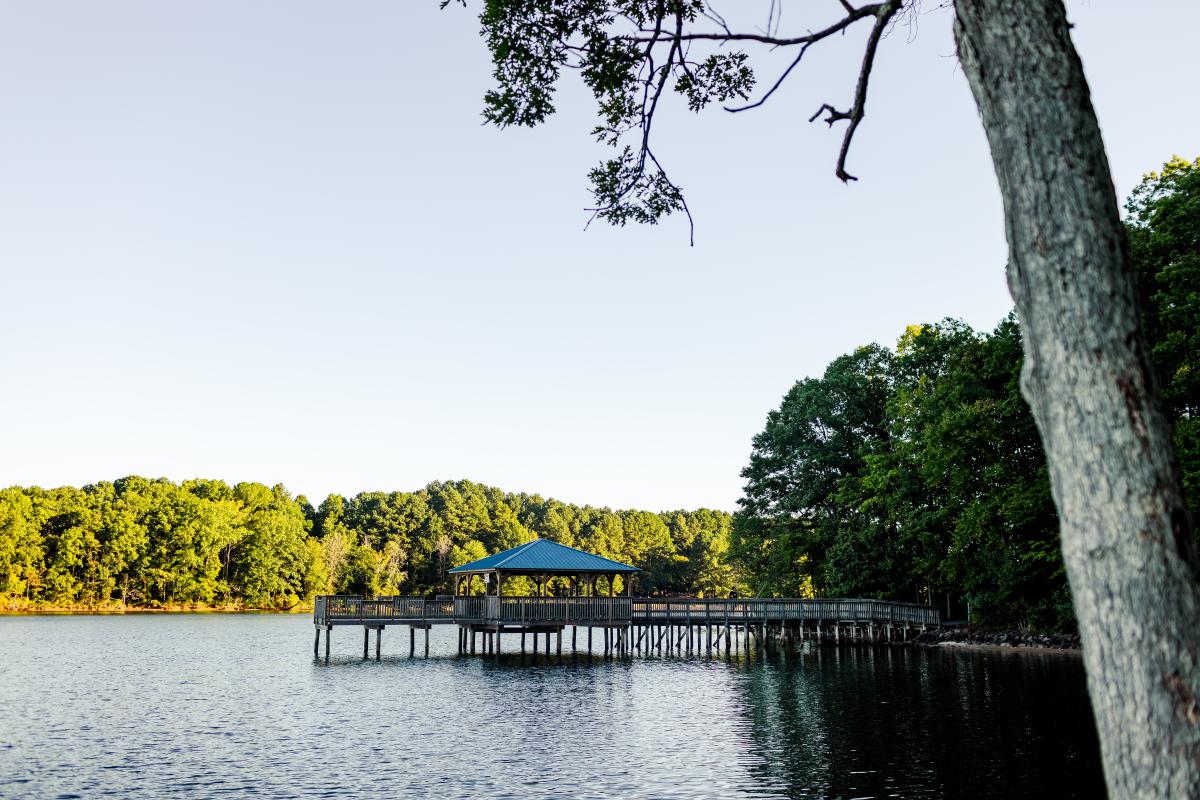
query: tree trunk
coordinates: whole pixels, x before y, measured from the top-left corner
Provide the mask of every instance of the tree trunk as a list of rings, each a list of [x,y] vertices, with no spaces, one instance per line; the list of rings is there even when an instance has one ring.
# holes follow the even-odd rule
[[[1169,423],[1162,412],[1135,301],[1129,252],[1101,137],[1080,61],[1072,45],[1062,0],[957,0],[955,31],[960,60],[982,116],[1004,203],[1009,250],[1008,279],[1022,325],[1025,358],[1021,388],[1033,411],[1047,453],[1054,498],[1060,514],[1062,548],[1077,615],[1109,793],[1114,798],[1200,798],[1200,668],[1200,567],[1175,464]]]

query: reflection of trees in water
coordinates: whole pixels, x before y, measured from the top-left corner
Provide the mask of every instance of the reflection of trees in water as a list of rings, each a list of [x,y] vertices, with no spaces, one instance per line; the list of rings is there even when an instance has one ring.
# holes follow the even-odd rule
[[[1061,654],[1018,654],[854,646],[824,647],[740,661],[749,747],[745,767],[764,792],[782,792],[789,797],[935,796],[940,797],[1104,797],[1098,747],[1080,659]]]

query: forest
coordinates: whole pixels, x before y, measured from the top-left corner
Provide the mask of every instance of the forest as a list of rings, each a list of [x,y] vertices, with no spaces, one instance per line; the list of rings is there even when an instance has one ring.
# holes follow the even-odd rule
[[[731,515],[706,509],[663,513],[576,506],[524,493],[509,493],[467,481],[435,482],[416,492],[365,492],[348,499],[332,494],[314,508],[303,496],[293,497],[283,486],[198,479],[180,483],[134,476],[77,488],[0,490],[0,592],[9,607],[211,607],[286,608],[305,605],[315,593],[422,594],[446,591],[445,570],[541,536],[645,568],[638,589],[649,592],[699,591],[711,596],[728,593],[733,586],[727,554]]]
[[[655,512],[581,506],[465,481],[434,482],[415,492],[364,492],[349,498],[331,494],[317,506],[279,486],[197,479],[178,482],[134,476],[72,488],[13,487],[0,490],[0,607],[12,610],[47,608],[303,608],[317,593],[414,594],[445,592],[445,570],[541,536],[643,568],[637,592],[721,596],[863,596],[932,603],[986,625],[1065,630],[1072,626],[1072,609],[1059,549],[1057,519],[1041,442],[1019,387],[1022,359],[1019,322],[1012,314],[986,333],[953,319],[907,327],[893,349],[871,344],[832,360],[821,377],[797,381],[754,439],[737,513],[705,509]],[[1127,201],[1127,224],[1154,366],[1173,428],[1192,516],[1200,510],[1200,369],[1200,163],[1176,158],[1146,178]]]
[[[1062,630],[1072,627],[1073,610],[1060,555],[1057,518],[1041,441],[1020,389],[1022,354],[1019,322],[1012,314],[989,333],[978,333],[955,319],[908,327],[893,350],[870,344],[834,360],[820,377],[797,381],[754,440],[751,461],[742,474],[748,483],[734,522],[731,556],[752,588],[762,594],[868,596],[938,604],[960,619],[970,607],[971,620],[996,625]],[[1200,369],[1200,164],[1175,157],[1160,172],[1148,174],[1128,200],[1126,220],[1142,314],[1164,406],[1172,421],[1185,492],[1194,519],[1200,508]]]

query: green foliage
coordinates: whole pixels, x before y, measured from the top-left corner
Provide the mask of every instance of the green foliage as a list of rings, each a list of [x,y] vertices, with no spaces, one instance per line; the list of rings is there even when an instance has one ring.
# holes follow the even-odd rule
[[[296,605],[310,580],[312,552],[305,544],[310,525],[303,509],[280,484],[269,490],[261,484],[243,484],[236,485],[234,491],[247,513],[245,527],[246,535],[242,538],[233,567],[233,580],[244,602],[253,607],[282,607]]]
[[[815,573],[828,567],[827,550],[837,545],[834,558],[850,558],[849,543],[838,536],[842,530],[865,519],[867,511],[839,497],[839,493],[864,475],[868,457],[886,441],[885,408],[891,385],[891,354],[874,344],[833,361],[822,378],[799,381],[789,392],[779,409],[769,414],[765,430],[754,438],[750,463],[741,474],[747,481],[740,513],[735,517],[733,543],[735,558],[743,567],[756,594],[797,596],[813,583],[826,587],[832,578]],[[854,594],[856,585],[841,587]]]
[[[667,214],[686,209],[681,190],[667,176],[649,146],[650,125],[665,88],[684,96],[690,109],[698,112],[710,103],[747,98],[756,83],[745,53],[739,51],[694,55],[691,44],[679,38],[686,26],[711,15],[700,0],[554,0],[485,0],[480,16],[483,35],[492,56],[495,87],[485,93],[483,117],[498,127],[539,125],[555,112],[554,97],[563,70],[577,72],[595,100],[598,123],[592,133],[600,143],[620,149],[618,154],[588,172],[597,217],[619,226],[631,222],[654,224]],[[626,136],[637,140],[636,145],[621,146]]]
[[[990,334],[979,334],[956,320],[908,327],[891,353],[875,345],[835,360],[820,379],[803,379],[792,388],[754,440],[743,500],[733,522],[732,557],[756,589],[781,596],[802,593],[807,585],[819,593],[835,596],[862,595],[951,605],[952,613],[964,614],[968,602],[975,622],[1063,629],[1074,621],[1060,553],[1057,519],[1040,438],[1018,385],[1023,358],[1018,321],[1011,314]],[[1200,506],[1200,429],[1196,415],[1200,394],[1200,162],[1174,158],[1158,173],[1149,173],[1129,199],[1127,227],[1152,359],[1167,412],[1173,422],[1185,491],[1194,518]]]
[[[908,328],[893,353],[873,345],[833,361],[822,378],[798,382],[754,442],[745,496],[734,523],[747,571],[775,584],[775,593],[794,593],[800,563],[816,591],[835,596],[870,596],[904,600],[944,600],[945,594],[969,599],[978,618],[989,622],[1056,627],[1068,622],[1057,618],[1056,593],[1064,584],[1057,548],[1057,527],[1044,460],[1034,422],[1019,394],[1020,342],[1016,320],[1010,316],[990,335],[980,335],[956,320]]]
[[[1175,447],[1181,463],[1184,487],[1193,520],[1200,519],[1200,338],[1200,158],[1190,162],[1175,155],[1160,171],[1148,173],[1127,202],[1129,239],[1136,273],[1144,326],[1152,348],[1152,359],[1166,410],[1174,423]]]
[[[643,224],[657,224],[661,217],[684,208],[682,191],[667,179],[661,169],[647,169],[645,155],[637,153],[627,145],[617,157],[605,161],[588,174],[597,208],[597,216],[617,226],[624,226],[628,221]]]
[[[283,487],[244,482],[233,487],[219,480],[190,480],[180,485],[133,476],[77,489],[12,488],[0,490],[0,596],[8,607],[68,606],[98,607],[121,603],[149,607],[228,605],[258,608],[288,608],[325,592],[360,594],[421,594],[447,591],[446,569],[542,536],[646,568],[639,591],[726,593],[738,585],[729,558],[730,514],[706,510],[662,514],[571,505],[533,495],[507,493],[467,481],[435,482],[416,492],[365,492],[349,499],[332,494],[314,508],[302,497],[293,498]]]
[[[736,98],[747,99],[755,83],[755,77],[747,64],[748,56],[742,52],[712,54],[697,66],[683,72],[676,81],[675,91],[686,96],[690,110],[697,112],[714,100],[722,102]]]

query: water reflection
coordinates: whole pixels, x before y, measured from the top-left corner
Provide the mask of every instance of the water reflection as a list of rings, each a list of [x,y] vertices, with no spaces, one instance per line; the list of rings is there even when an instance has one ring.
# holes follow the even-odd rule
[[[770,654],[742,666],[744,710],[758,757],[753,774],[758,783],[784,787],[787,797],[1104,797],[1096,740],[1080,660],[1070,655],[844,646],[809,649],[786,655]]]
[[[1002,655],[846,646],[713,657],[664,655],[611,659],[583,654],[521,654],[507,642],[501,656],[458,656],[453,629],[435,630],[429,658],[409,658],[407,630],[387,629],[380,661],[364,659],[357,631],[336,631],[330,661],[312,658],[312,625],[303,617],[190,615],[145,617],[0,618],[0,797],[139,796],[211,797],[249,793],[270,797],[724,798],[729,797],[1099,797],[1103,790],[1080,662],[1069,656]]]

